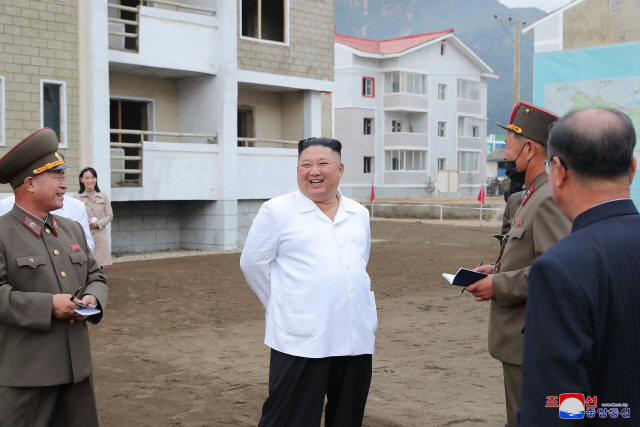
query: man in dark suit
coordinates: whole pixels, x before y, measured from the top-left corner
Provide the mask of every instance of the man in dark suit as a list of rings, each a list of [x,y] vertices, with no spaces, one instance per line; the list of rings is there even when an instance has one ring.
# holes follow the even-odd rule
[[[602,109],[586,109],[568,114],[554,125],[549,136],[547,165],[552,196],[566,217],[574,221],[571,233],[548,250],[532,265],[528,279],[528,298],[525,322],[522,395],[518,415],[518,426],[542,426],[567,425],[561,417],[582,418],[570,425],[638,425],[630,416],[637,418],[640,407],[640,315],[640,216],[630,197],[630,186],[636,170],[636,160],[633,156],[636,136],[632,122],[626,115],[618,111]],[[563,408],[562,397],[553,408],[547,407],[548,397],[566,393],[584,394],[584,399],[596,397],[597,409],[581,407],[577,398]],[[606,404],[620,405],[615,408]]]

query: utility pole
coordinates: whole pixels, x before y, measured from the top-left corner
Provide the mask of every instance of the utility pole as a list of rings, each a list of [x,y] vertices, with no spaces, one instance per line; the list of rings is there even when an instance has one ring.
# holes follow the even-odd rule
[[[515,33],[514,44],[514,71],[513,106],[515,107],[520,101],[520,71],[521,67],[520,65],[521,33],[521,21],[516,18],[514,22],[510,16],[507,21],[498,19],[497,15],[493,15],[496,21],[514,26]]]

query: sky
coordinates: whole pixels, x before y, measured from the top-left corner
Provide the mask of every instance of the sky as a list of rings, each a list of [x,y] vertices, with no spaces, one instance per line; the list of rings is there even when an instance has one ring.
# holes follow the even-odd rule
[[[519,7],[536,7],[548,13],[553,11],[571,2],[571,0],[498,0],[503,4],[510,8]]]

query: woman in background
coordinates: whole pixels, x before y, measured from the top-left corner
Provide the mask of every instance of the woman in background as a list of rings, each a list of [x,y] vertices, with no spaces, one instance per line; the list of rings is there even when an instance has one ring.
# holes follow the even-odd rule
[[[80,191],[72,196],[85,204],[89,225],[95,244],[93,255],[101,267],[107,266],[112,264],[111,254],[108,242],[107,231],[105,227],[113,220],[113,211],[106,193],[100,192],[97,182],[97,174],[94,168],[86,167],[80,173]]]

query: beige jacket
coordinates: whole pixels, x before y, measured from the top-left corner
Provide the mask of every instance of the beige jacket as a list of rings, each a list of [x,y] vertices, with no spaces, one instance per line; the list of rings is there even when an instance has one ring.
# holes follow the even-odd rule
[[[82,193],[75,193],[73,197],[84,203],[87,211],[87,217],[90,223],[92,217],[98,218],[97,226],[100,228],[91,230],[92,236],[95,243],[95,248],[93,253],[96,260],[102,267],[107,266],[112,264],[111,254],[108,239],[106,226],[113,220],[113,211],[106,193],[96,191],[93,202],[85,191]]]
[[[15,205],[13,210],[0,218],[0,386],[17,387],[41,387],[81,381],[92,374],[92,366],[87,321],[60,320],[52,316],[52,294],[68,293],[73,294],[82,285],[78,299],[87,293],[95,296],[103,313],[107,304],[107,280],[88,248],[83,228],[76,221],[50,214],[47,224],[33,217]],[[102,313],[88,318],[89,322],[98,323],[102,317]]]
[[[522,365],[523,333],[527,295],[527,280],[529,269],[533,262],[556,242],[570,233],[571,223],[562,213],[552,198],[547,174],[544,172],[533,180],[533,191],[523,206],[516,211],[512,226],[507,233],[507,242],[500,263],[500,273],[493,275],[493,288],[496,298],[491,301],[488,340],[488,348],[491,356],[506,363]]]

